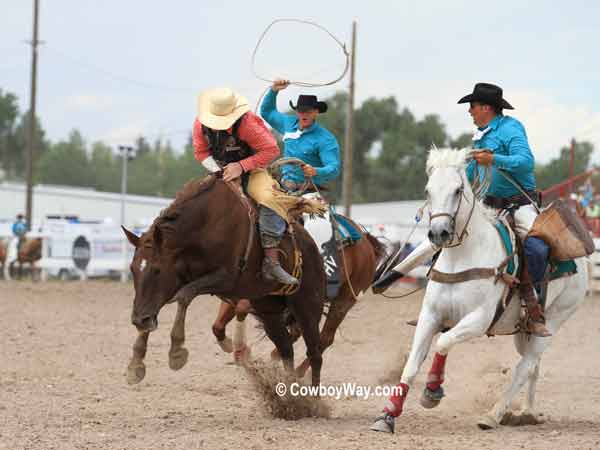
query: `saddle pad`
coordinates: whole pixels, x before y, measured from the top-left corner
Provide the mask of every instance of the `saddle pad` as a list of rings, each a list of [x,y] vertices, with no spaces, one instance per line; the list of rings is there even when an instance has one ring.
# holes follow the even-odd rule
[[[344,216],[340,214],[334,213],[334,219],[337,224],[337,230],[339,233],[343,242],[347,242],[354,243],[360,240],[362,235],[360,230],[355,226]]]
[[[516,239],[515,235],[513,231],[509,226],[505,218],[499,216],[498,221],[495,225],[497,230],[500,235],[506,251],[507,256],[512,254],[514,250],[516,243],[515,239]],[[519,255],[515,254],[508,263],[507,268],[507,273],[514,275],[516,271],[518,262],[518,256]]]
[[[550,259],[550,263],[551,271],[549,275],[551,281],[566,275],[571,275],[577,272],[575,260],[561,261]],[[501,237],[508,255],[512,253],[514,246],[514,234],[503,218],[501,218],[496,225],[496,227]],[[514,276],[515,272],[515,262],[517,257],[515,254],[515,258],[511,259],[507,267],[507,272]]]
[[[327,279],[327,298],[332,299],[337,296],[341,285],[341,273],[340,269],[342,263],[333,230],[333,226],[330,220],[330,212],[328,211],[324,217],[312,216],[304,215],[304,227],[315,242],[321,255],[324,269]]]

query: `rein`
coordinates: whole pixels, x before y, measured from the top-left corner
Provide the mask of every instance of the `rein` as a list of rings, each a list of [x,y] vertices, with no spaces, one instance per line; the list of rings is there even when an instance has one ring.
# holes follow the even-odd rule
[[[457,207],[454,214],[446,213],[437,213],[433,214],[430,212],[429,216],[430,220],[430,224],[433,219],[440,217],[449,217],[451,222],[453,231],[452,233],[453,237],[451,243],[457,238],[459,238],[455,244],[443,246],[443,248],[451,248],[460,246],[465,236],[468,236],[467,228],[471,220],[472,216],[475,206],[476,201],[475,197],[473,197],[470,211],[462,231],[459,235],[455,232],[456,218],[459,213],[463,198],[467,199],[464,192],[464,182],[463,180],[460,189],[459,187],[461,193]]]
[[[247,264],[252,247],[252,244],[254,240],[255,228],[254,224],[255,220],[254,211],[248,199],[241,189],[241,185],[239,192],[230,182],[225,182],[226,186],[231,189],[234,194],[238,195],[241,200],[247,211],[248,218],[249,224],[249,230],[246,247],[244,254],[240,259],[238,263],[239,274],[243,273],[247,266]]]

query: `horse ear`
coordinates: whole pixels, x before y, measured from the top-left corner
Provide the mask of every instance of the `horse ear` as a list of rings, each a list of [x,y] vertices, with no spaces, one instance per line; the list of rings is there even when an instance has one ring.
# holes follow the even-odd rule
[[[125,234],[128,240],[134,247],[138,247],[140,238],[132,232],[128,230],[123,226],[121,226],[121,227]]]

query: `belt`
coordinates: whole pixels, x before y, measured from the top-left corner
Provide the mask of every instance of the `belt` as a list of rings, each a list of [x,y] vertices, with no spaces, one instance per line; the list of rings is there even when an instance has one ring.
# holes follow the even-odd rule
[[[486,195],[484,199],[484,204],[490,207],[497,209],[516,209],[522,206],[527,205],[532,203],[526,196],[521,194],[518,194],[513,196],[507,197],[499,197],[490,195]],[[539,197],[538,191],[526,191],[528,196],[535,202],[539,203],[538,195]]]

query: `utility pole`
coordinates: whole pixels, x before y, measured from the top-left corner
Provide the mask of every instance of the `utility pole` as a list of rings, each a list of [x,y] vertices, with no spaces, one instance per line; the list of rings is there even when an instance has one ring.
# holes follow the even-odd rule
[[[122,226],[125,226],[125,222],[126,218],[125,213],[127,189],[127,171],[129,159],[133,157],[134,147],[119,145],[118,148],[122,158],[122,168],[121,191],[121,212],[120,221]],[[126,239],[122,237],[122,251],[124,267],[121,273],[121,282],[127,282],[129,261],[128,260],[128,244]]]
[[[39,43],[38,38],[38,23],[39,1],[34,0],[33,33],[33,38],[30,43],[32,47],[31,84],[30,91],[29,126],[27,143],[26,166],[26,181],[27,185],[26,192],[26,219],[28,230],[30,230],[32,225],[33,175],[33,169],[35,146],[36,116],[36,97],[37,75],[37,47]]]
[[[354,80],[355,74],[356,29],[356,21],[353,21],[352,28],[352,32],[351,51],[349,91],[345,133],[345,141],[343,173],[342,199],[345,209],[345,214],[349,217],[351,212],[352,196],[353,162],[353,120],[354,100],[355,84]]]
[[[570,148],[570,153],[569,174],[569,193],[573,193],[573,182],[572,180],[574,176],[574,156],[575,144],[575,140],[576,139],[572,138]]]

